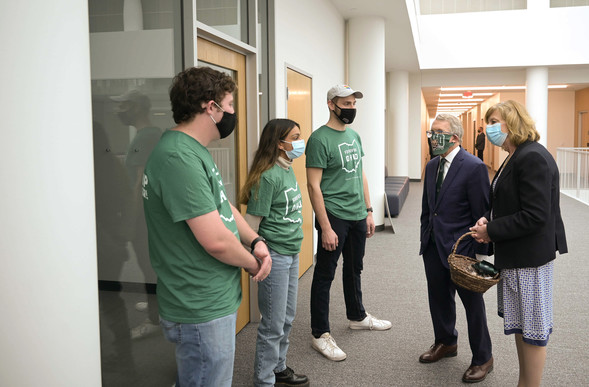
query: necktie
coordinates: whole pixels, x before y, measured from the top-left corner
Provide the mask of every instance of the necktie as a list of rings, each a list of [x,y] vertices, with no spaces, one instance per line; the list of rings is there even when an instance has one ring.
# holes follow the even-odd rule
[[[438,194],[442,185],[444,178],[444,168],[445,164],[447,161],[445,158],[441,158],[440,161],[438,174],[436,184],[436,198]]]

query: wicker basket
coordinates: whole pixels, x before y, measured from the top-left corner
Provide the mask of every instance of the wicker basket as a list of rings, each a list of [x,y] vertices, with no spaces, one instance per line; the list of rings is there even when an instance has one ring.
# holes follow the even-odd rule
[[[454,245],[451,253],[448,258],[451,276],[452,281],[457,285],[468,290],[480,293],[483,293],[491,287],[500,281],[500,276],[498,272],[494,277],[482,276],[476,272],[472,266],[474,263],[479,262],[475,259],[467,256],[456,254],[456,250],[462,239],[474,233],[475,232],[468,232],[461,236]]]

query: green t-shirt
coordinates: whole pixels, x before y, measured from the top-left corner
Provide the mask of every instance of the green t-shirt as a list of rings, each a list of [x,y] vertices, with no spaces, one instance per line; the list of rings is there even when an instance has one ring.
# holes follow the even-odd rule
[[[269,247],[280,254],[291,255],[299,253],[303,238],[302,223],[302,197],[292,167],[287,170],[276,164],[260,176],[259,189],[254,186],[251,191],[251,195],[246,212],[252,215],[263,217],[259,227],[258,233],[265,238]]]
[[[196,239],[185,221],[217,210],[224,224],[239,239],[238,231],[219,171],[207,149],[192,137],[177,131],[166,131],[147,162],[142,182],[144,206],[148,231],[149,249],[152,266],[157,275],[157,293],[160,315],[166,320],[182,323],[202,323],[234,313],[241,303],[240,269],[226,264],[209,255]]]
[[[364,197],[362,163],[363,151],[360,137],[352,128],[347,128],[343,131],[336,130],[324,125],[312,133],[307,143],[306,152],[306,168],[323,168],[322,178],[320,185],[326,210],[338,218],[346,220],[358,220],[365,219],[367,215]]]

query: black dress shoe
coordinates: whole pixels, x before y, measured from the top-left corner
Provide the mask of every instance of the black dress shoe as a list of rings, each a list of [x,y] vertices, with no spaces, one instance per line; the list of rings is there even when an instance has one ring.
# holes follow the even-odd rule
[[[463,376],[462,381],[466,383],[476,383],[482,381],[486,378],[487,374],[493,370],[493,363],[494,361],[492,356],[491,359],[485,363],[481,365],[471,365],[466,371]]]
[[[438,343],[431,346],[429,350],[424,353],[419,357],[419,361],[423,363],[431,363],[436,362],[441,359],[447,357],[452,357],[457,356],[457,344],[451,345],[447,345],[440,343]]]
[[[289,386],[305,387],[309,386],[309,381],[307,377],[308,376],[295,374],[293,370],[288,366],[284,371],[275,373],[275,386],[278,387],[291,387]]]

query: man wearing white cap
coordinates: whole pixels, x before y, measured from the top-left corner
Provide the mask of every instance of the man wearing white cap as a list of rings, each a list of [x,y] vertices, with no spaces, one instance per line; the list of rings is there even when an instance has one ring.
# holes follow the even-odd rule
[[[158,142],[162,134],[162,130],[152,124],[150,119],[151,101],[146,94],[136,89],[132,89],[121,95],[109,97],[110,99],[119,103],[116,109],[117,115],[127,131],[129,126],[133,126],[136,132],[127,149],[125,164],[133,196],[133,204],[129,210],[133,215],[135,221],[133,235],[131,240],[139,268],[145,277],[156,277],[150,262],[149,253],[147,231],[143,206],[142,187],[142,181],[145,165],[152,151]],[[161,331],[159,324],[159,319],[156,294],[152,291],[153,284],[149,284],[146,279],[145,287],[148,301],[137,302],[135,308],[148,314],[146,319],[139,325],[131,329],[130,335],[132,339],[139,339]]]
[[[356,100],[364,97],[361,92],[355,91],[346,85],[336,85],[327,92],[327,101],[330,117],[327,123],[312,133],[308,141],[306,152],[306,160],[308,189],[311,201],[316,217],[316,227],[318,231],[317,255],[311,291],[311,311],[312,347],[329,359],[335,361],[344,360],[347,356],[337,345],[330,333],[329,318],[329,294],[340,254],[343,255],[343,283],[347,317],[350,329],[389,330],[392,325],[389,321],[377,319],[366,312],[362,303],[361,276],[366,239],[374,235],[375,227],[373,219],[367,180],[362,168],[363,153],[360,135],[345,125],[353,123],[356,113]]]

